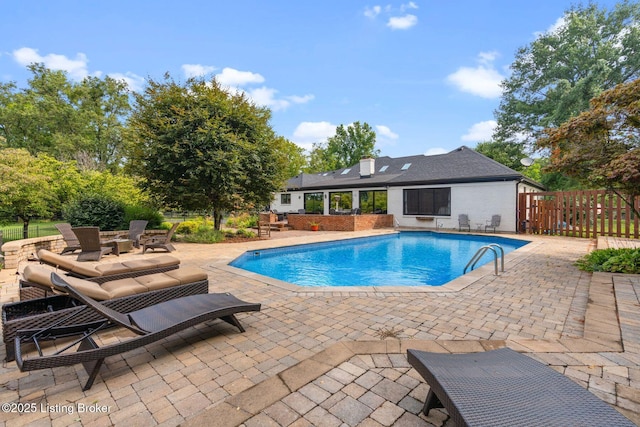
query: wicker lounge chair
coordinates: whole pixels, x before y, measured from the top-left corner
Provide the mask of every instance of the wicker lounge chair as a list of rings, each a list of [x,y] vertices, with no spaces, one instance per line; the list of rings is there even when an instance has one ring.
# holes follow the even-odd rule
[[[206,272],[196,267],[185,267],[165,272],[111,281],[100,284],[90,281],[67,276],[67,281],[96,299],[104,300],[104,305],[117,311],[131,311],[141,309],[157,303],[191,295],[208,293],[209,282]],[[2,322],[3,338],[7,351],[7,361],[13,360],[13,341],[17,330],[42,328],[91,322],[102,319],[95,311],[87,310],[74,299],[60,293],[63,289],[55,290],[51,278],[52,270],[40,265],[28,265],[23,272],[23,281],[33,287],[37,286],[57,295],[44,298],[40,298],[2,305]]]
[[[423,411],[426,416],[431,408],[444,407],[456,426],[588,426],[635,426],[631,422],[613,408],[573,381],[549,367],[526,356],[506,348],[480,353],[458,354],[432,353],[408,349],[408,361],[422,376],[430,387]]]
[[[169,252],[175,251],[175,247],[171,244],[171,240],[176,230],[180,223],[174,223],[172,227],[167,234],[159,236],[154,236],[142,242],[143,250],[143,254],[149,249],[155,250],[156,249],[163,249]]]
[[[16,363],[21,371],[28,371],[72,365],[82,363],[89,376],[82,390],[88,390],[92,385],[105,358],[147,345],[198,324],[216,319],[224,320],[244,333],[244,329],[234,314],[242,312],[257,311],[262,307],[258,304],[244,302],[229,294],[217,294],[193,295],[164,302],[135,311],[121,312],[111,309],[83,294],[67,283],[54,272],[51,279],[55,286],[66,290],[69,294],[105,320],[90,324],[71,327],[56,327],[37,330],[24,330],[18,331],[15,342]],[[92,337],[98,332],[112,325],[123,327],[133,332],[138,336],[119,342],[99,347]],[[43,354],[42,349],[42,341],[71,336],[79,337],[70,344],[51,354]],[[23,357],[23,344],[34,344],[39,351],[28,358]]]
[[[59,223],[54,225],[62,235],[66,245],[66,247],[62,250],[61,255],[62,255],[68,252],[74,253],[77,250],[81,250],[80,242],[75,234],[72,230],[71,224],[67,223]]]
[[[97,261],[101,259],[103,255],[111,253],[113,249],[111,246],[102,246],[98,227],[74,227],[72,230],[78,238],[81,247],[81,251],[77,258],[78,261]]]
[[[129,224],[129,228],[128,233],[116,236],[116,239],[127,239],[132,241],[135,248],[139,248],[141,239],[145,231],[148,221],[144,220],[131,220]]]
[[[66,257],[61,256],[45,249],[41,249],[37,253],[40,263],[49,265],[58,269],[63,270],[67,275],[90,280],[100,283],[117,279],[157,273],[179,268],[180,262],[178,258],[165,254],[150,258],[138,259],[129,259],[123,262],[105,263],[93,265],[75,261]]]

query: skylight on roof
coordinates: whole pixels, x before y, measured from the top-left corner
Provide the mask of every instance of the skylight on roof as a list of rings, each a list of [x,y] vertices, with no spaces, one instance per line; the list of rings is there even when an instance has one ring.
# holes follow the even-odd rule
[[[348,174],[350,172],[351,168],[347,168],[349,169],[345,169],[341,174],[342,175]]]
[[[407,163],[403,165],[401,169],[402,170],[408,170],[410,168],[411,164],[412,163]]]
[[[388,168],[389,166],[387,165],[385,165],[381,167],[379,171],[380,172],[385,172]]]

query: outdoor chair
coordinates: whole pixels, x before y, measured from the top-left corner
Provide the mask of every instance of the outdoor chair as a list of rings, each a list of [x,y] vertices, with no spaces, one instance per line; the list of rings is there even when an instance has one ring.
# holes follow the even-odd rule
[[[461,231],[466,228],[466,230],[470,232],[470,223],[469,218],[467,214],[460,214],[458,219],[459,223],[459,231]]]
[[[80,243],[81,251],[77,258],[78,261],[97,261],[101,259],[103,255],[111,253],[113,249],[111,246],[102,246],[98,227],[75,227],[71,229],[77,237]]]
[[[63,271],[68,275],[74,277],[91,280],[100,283],[107,281],[157,273],[179,268],[180,262],[178,258],[165,254],[151,258],[137,259],[128,259],[122,262],[108,263],[102,263],[94,265],[78,262],[54,253],[45,249],[40,249],[37,253],[38,259],[40,263],[49,265]]]
[[[499,215],[492,215],[491,221],[487,221],[487,225],[485,227],[485,231],[486,233],[488,229],[493,229],[494,234],[496,232],[496,228],[499,227],[501,220],[501,216]]]
[[[74,299],[64,295],[65,290],[56,288],[51,279],[52,270],[43,266],[29,264],[24,269],[20,282],[21,290],[30,288],[45,292],[50,296],[6,304],[2,306],[2,330],[8,361],[13,360],[14,347],[13,342],[17,330],[43,328],[55,326],[65,326],[96,321],[102,319],[99,315],[83,306]],[[105,306],[118,311],[134,311],[161,302],[185,296],[208,293],[209,282],[206,272],[196,267],[183,268],[129,278],[112,280],[100,283],[73,277],[65,277],[66,281],[86,295],[103,302]]]
[[[410,349],[407,352],[408,361],[426,381],[430,387],[423,410],[427,417],[431,408],[445,408],[456,426],[588,426],[635,426],[630,421],[606,403],[575,382],[544,364],[508,348],[503,348],[486,352],[462,354],[433,353]]]
[[[90,389],[106,357],[123,353],[152,343],[186,329],[211,320],[220,319],[236,327],[243,333],[244,329],[235,315],[242,312],[260,311],[261,305],[240,300],[228,293],[220,293],[188,296],[160,303],[136,311],[122,312],[109,308],[80,292],[56,274],[52,273],[51,280],[57,288],[63,289],[71,296],[104,319],[88,324],[18,331],[15,340],[15,356],[18,367],[22,372],[73,365],[81,363],[89,376],[83,388],[84,391]],[[111,326],[122,326],[138,336],[99,347],[93,337],[99,332]],[[44,341],[62,338],[75,337],[71,342],[65,341],[61,350],[53,349],[50,354],[43,353]],[[26,359],[23,355],[23,347],[33,343],[38,351]]]
[[[171,240],[176,230],[180,223],[174,223],[170,230],[169,230],[167,234],[159,236],[154,236],[148,239],[143,240],[142,244],[143,248],[143,254],[149,249],[155,250],[156,249],[163,249],[167,251],[167,252],[171,252],[175,250],[175,247],[171,244]]]
[[[116,236],[116,239],[122,239],[126,238],[132,241],[135,248],[140,248],[140,240],[144,233],[147,225],[149,221],[143,220],[131,220],[129,224],[129,229],[127,234],[121,235]]]
[[[61,255],[62,255],[68,252],[74,253],[77,250],[81,250],[80,242],[75,234],[72,230],[71,224],[67,223],[59,223],[54,225],[62,235],[66,245],[66,247],[62,250]]]

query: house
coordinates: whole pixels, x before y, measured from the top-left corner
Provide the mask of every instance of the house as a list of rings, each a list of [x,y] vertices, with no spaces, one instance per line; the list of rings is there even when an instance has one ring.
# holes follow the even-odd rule
[[[315,174],[301,174],[288,180],[285,191],[276,194],[270,209],[280,212],[297,212],[302,209],[307,213],[329,214],[347,212],[357,209],[363,214],[393,214],[396,226],[404,227],[443,229],[458,229],[458,214],[468,214],[472,228],[484,230],[484,226],[493,215],[501,215],[500,232],[517,232],[517,206],[519,193],[544,190],[542,186],[519,173],[467,147],[463,146],[445,154],[428,156],[420,155],[396,158],[384,157],[362,159],[360,163],[347,168]]]

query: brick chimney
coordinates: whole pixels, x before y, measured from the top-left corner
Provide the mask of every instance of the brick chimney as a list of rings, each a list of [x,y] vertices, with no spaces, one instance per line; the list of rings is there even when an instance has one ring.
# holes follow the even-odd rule
[[[373,175],[375,171],[375,159],[373,158],[362,158],[360,161],[360,174],[361,178],[365,177],[369,177]]]

